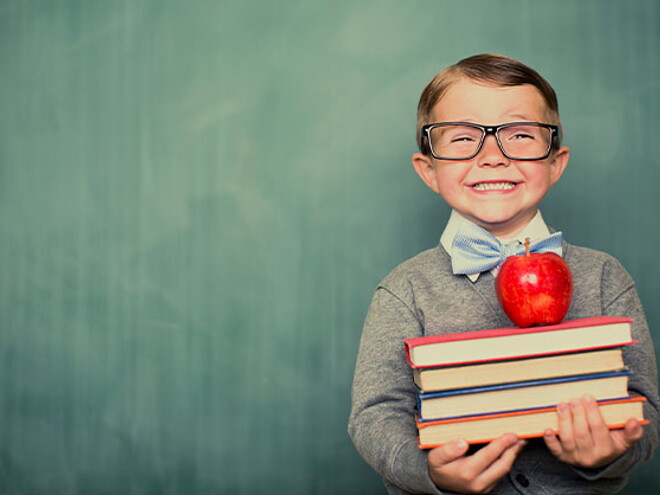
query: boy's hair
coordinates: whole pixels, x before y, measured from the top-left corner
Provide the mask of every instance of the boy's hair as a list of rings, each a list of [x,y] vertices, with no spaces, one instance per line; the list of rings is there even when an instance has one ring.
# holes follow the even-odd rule
[[[430,123],[431,115],[436,104],[444,95],[451,85],[463,77],[477,82],[499,86],[515,86],[529,84],[538,89],[546,103],[548,123],[557,125],[561,128],[557,97],[553,88],[537,71],[515,59],[501,55],[493,54],[479,54],[464,59],[438,73],[428,84],[423,91],[419,100],[417,116],[417,143],[421,152],[428,155],[430,151],[428,143],[422,141],[421,132],[421,127]],[[554,143],[555,149],[559,147],[561,137],[557,137]]]

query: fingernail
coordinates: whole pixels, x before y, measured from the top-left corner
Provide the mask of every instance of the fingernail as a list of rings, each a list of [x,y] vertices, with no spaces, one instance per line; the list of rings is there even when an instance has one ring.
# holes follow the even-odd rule
[[[463,439],[456,441],[456,443],[455,444],[457,448],[462,450],[462,449],[466,448],[468,444],[467,443],[464,439]]]
[[[564,413],[568,411],[568,404],[564,403],[559,403],[561,404],[558,404],[557,408],[560,413]]]
[[[590,403],[595,402],[595,398],[593,395],[589,394],[585,394],[584,396],[583,394],[582,400],[588,403]]]
[[[575,410],[579,408],[580,407],[580,403],[579,401],[574,399],[575,400],[571,400],[570,404],[572,409]]]

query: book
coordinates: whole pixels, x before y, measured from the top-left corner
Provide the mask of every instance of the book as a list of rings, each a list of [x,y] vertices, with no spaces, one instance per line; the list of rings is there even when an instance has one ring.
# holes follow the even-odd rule
[[[599,373],[539,380],[532,380],[479,387],[436,392],[418,393],[418,415],[422,420],[437,419],[445,419],[482,414],[555,406],[559,403],[583,396],[587,392],[599,400],[629,397],[627,386],[630,372],[625,371]]]
[[[420,448],[425,449],[436,447],[453,440],[464,439],[470,444],[486,443],[506,433],[512,432],[517,434],[519,438],[531,438],[543,436],[544,431],[549,428],[557,432],[558,424],[556,408],[554,407],[541,408],[497,414],[491,414],[465,417],[461,418],[426,422],[418,421],[417,425],[419,433],[418,442]],[[605,421],[610,429],[622,428],[629,418],[636,418],[643,424],[648,424],[643,415],[643,403],[647,400],[642,397],[631,397],[624,399],[599,401],[599,407]]]
[[[413,370],[414,383],[422,391],[438,391],[461,388],[466,388],[511,382],[518,380],[531,380],[620,370],[624,369],[623,353],[620,347],[612,349],[529,358],[447,367],[418,368]]]
[[[431,335],[406,339],[404,343],[407,361],[412,368],[455,365],[549,355],[616,347],[633,343],[631,325],[633,319],[614,317],[601,316],[564,321],[559,324],[525,328],[513,327],[472,331],[441,335]]]

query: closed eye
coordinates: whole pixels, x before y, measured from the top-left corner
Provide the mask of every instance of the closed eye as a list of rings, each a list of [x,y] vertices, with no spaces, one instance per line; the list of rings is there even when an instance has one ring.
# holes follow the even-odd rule
[[[516,140],[531,139],[535,139],[535,137],[534,136],[530,134],[521,133],[517,133],[509,137],[510,140]]]
[[[469,142],[477,140],[471,136],[456,136],[451,139],[451,142]]]

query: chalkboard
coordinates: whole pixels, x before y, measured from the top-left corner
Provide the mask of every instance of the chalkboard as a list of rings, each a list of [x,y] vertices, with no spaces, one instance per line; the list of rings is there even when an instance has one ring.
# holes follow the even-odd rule
[[[291,494],[384,493],[380,479],[357,455],[346,433],[352,375],[363,318],[375,285],[394,265],[437,243],[449,211],[415,176],[408,158],[415,150],[415,108],[421,88],[443,67],[473,53],[496,52],[514,56],[540,70],[557,89],[567,142],[573,152],[569,169],[543,205],[544,217],[571,241],[616,255],[636,279],[654,336],[660,331],[658,247],[660,240],[658,177],[660,95],[660,8],[655,1],[622,2],[614,0],[461,2],[205,0],[61,1],[5,0],[0,5],[0,487],[2,494]],[[634,470],[627,494],[656,494],[660,481],[657,460]]]

